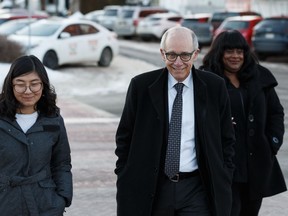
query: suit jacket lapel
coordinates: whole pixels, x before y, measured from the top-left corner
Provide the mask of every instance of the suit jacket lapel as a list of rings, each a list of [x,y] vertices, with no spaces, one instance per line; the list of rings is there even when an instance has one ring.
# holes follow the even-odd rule
[[[149,86],[149,92],[152,103],[155,108],[156,111],[161,122],[165,122],[167,119],[167,114],[168,104],[167,106],[168,100],[168,93],[167,86],[168,72],[166,68],[162,69],[161,73],[154,83]],[[164,111],[163,113],[163,109],[164,107]]]
[[[201,133],[205,126],[206,119],[207,105],[206,98],[207,100],[206,91],[206,85],[201,79],[198,74],[200,72],[193,67],[192,70],[194,90],[194,99],[195,119],[195,123],[196,133],[199,132]]]

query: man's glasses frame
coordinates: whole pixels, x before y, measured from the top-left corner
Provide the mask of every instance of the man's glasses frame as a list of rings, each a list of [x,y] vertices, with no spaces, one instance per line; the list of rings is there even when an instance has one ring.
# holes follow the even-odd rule
[[[167,60],[171,62],[175,62],[177,59],[179,55],[180,59],[184,62],[186,62],[190,61],[192,56],[196,50],[192,51],[191,53],[185,52],[179,54],[172,52],[167,52],[164,50],[163,50]]]

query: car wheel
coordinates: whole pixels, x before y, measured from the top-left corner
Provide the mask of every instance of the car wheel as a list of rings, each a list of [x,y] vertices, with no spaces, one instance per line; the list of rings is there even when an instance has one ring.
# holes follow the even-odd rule
[[[112,52],[110,48],[107,47],[102,51],[100,59],[98,63],[99,66],[101,66],[105,67],[109,66],[111,62],[113,57]]]
[[[48,51],[44,56],[43,60],[43,64],[49,68],[52,69],[57,69],[59,66],[57,54],[53,51]]]

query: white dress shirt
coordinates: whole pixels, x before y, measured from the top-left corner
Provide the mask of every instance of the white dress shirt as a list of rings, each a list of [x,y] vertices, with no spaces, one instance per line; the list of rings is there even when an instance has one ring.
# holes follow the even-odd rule
[[[198,166],[196,158],[195,141],[195,129],[194,106],[194,94],[192,77],[192,73],[190,72],[189,76],[182,82],[184,85],[182,97],[183,99],[182,122],[181,133],[181,141],[180,164],[180,172],[190,172],[198,169]],[[177,93],[176,89],[173,86],[179,82],[169,73],[168,78],[168,94],[169,116],[169,122],[170,122],[172,110],[173,103]]]

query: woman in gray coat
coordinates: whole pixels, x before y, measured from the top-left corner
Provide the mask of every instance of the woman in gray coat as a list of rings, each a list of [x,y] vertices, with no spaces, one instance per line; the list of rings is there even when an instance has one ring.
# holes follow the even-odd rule
[[[0,211],[2,216],[62,216],[65,208],[71,205],[72,198],[72,179],[70,149],[66,131],[63,120],[56,105],[56,94],[50,84],[47,73],[41,62],[34,56],[22,56],[13,62],[5,79],[0,97],[0,204]]]

